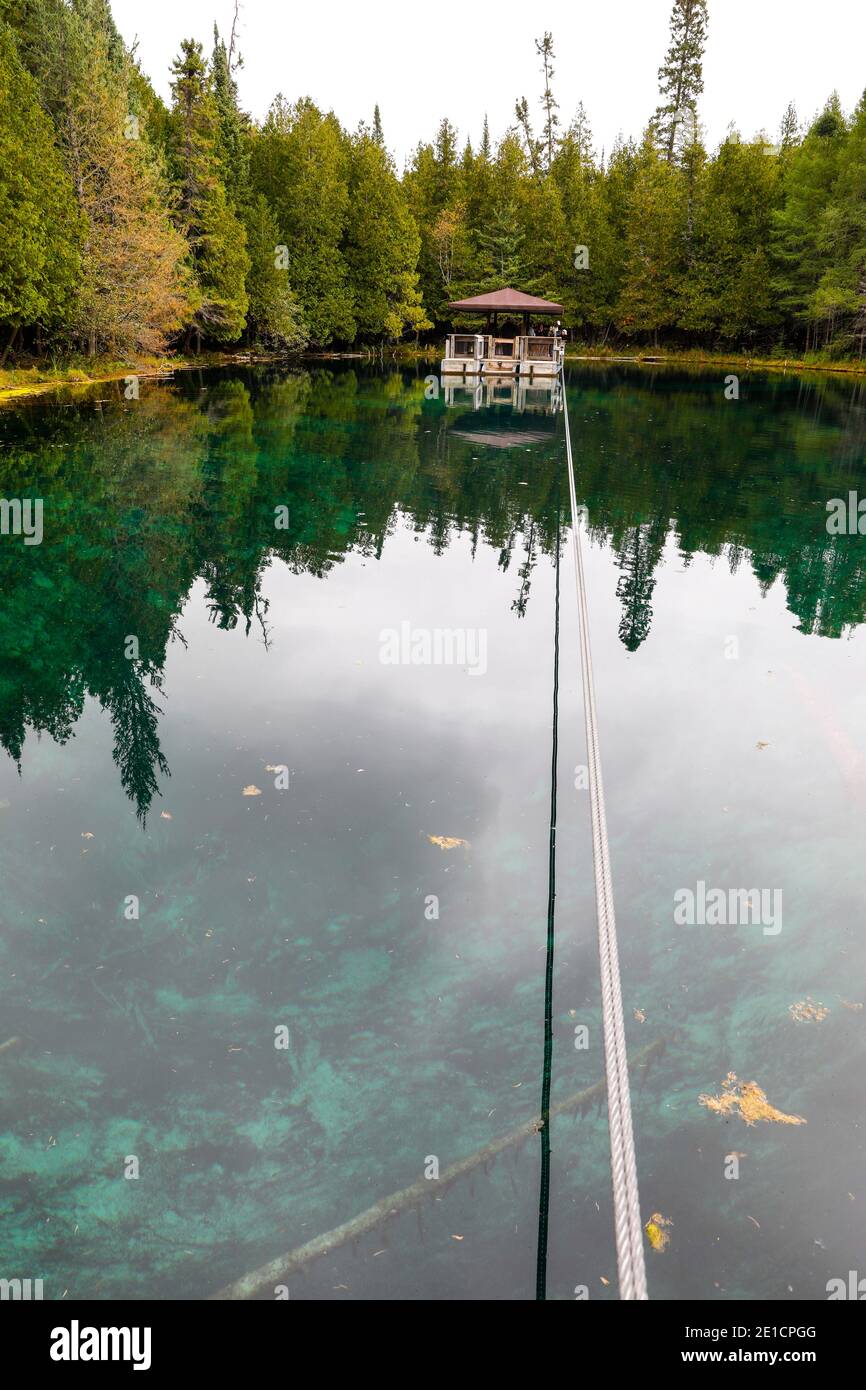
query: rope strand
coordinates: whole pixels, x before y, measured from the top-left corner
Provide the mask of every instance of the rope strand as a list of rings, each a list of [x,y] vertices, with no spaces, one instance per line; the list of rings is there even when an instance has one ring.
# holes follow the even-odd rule
[[[601,982],[603,1026],[619,1293],[622,1300],[644,1300],[648,1299],[633,1132],[615,918],[589,632],[588,606],[580,539],[567,399],[563,382],[563,405],[572,523],[572,540],[579,619],[582,678],[587,746]]]

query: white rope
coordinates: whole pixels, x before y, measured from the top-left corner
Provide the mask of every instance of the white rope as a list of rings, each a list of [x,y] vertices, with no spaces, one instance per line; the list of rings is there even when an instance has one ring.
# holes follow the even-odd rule
[[[634,1145],[614,907],[589,634],[588,607],[580,541],[572,451],[566,394],[563,382],[563,403],[572,523],[571,533],[576,577],[593,844],[602,999],[602,1011],[619,1292],[621,1300],[644,1300],[648,1299]]]

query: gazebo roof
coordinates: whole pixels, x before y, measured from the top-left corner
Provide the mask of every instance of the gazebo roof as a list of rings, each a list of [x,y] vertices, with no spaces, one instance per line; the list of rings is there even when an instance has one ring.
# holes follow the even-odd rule
[[[466,299],[449,303],[449,309],[466,312],[489,313],[512,312],[544,315],[563,314],[563,306],[522,292],[508,286],[496,291]]]

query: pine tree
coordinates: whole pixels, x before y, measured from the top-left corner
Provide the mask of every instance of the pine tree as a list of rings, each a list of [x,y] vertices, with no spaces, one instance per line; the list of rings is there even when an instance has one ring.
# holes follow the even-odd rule
[[[457,137],[455,129],[447,118],[442,118],[435,142],[419,145],[402,181],[409,208],[421,237],[418,265],[420,291],[428,316],[437,324],[448,318],[446,303],[463,292],[473,273],[465,181],[466,170],[456,160]]]
[[[553,95],[551,84],[554,74],[553,63],[555,56],[553,45],[553,34],[546,30],[541,40],[535,40],[536,52],[542,60],[542,68],[544,79],[544,89],[541,99],[542,108],[544,112],[543,141],[545,167],[548,172],[552,166],[556,148],[556,131],[559,124],[559,118],[557,114],[558,104]]]
[[[479,154],[484,162],[489,162],[491,157],[491,142],[488,117],[485,112],[481,140],[479,148]]]
[[[779,199],[777,161],[768,157],[763,139],[747,143],[731,136],[722,145],[714,159],[702,165],[696,175],[690,263],[681,290],[680,327],[747,346],[760,334],[765,334],[779,321],[772,287],[768,250],[773,210]]]
[[[637,162],[634,183],[630,193],[624,280],[617,308],[617,318],[621,330],[629,335],[636,332],[649,333],[657,344],[659,331],[672,328],[678,322],[684,275],[683,256],[686,216],[686,193],[683,175],[658,155],[651,126],[646,134]]]
[[[827,339],[829,301],[818,302],[815,298],[823,278],[833,263],[833,239],[825,234],[826,221],[831,209],[848,130],[835,93],[799,145],[789,151],[783,175],[784,202],[773,211],[770,244],[772,267],[771,281],[779,307],[790,325],[804,334],[806,348],[818,346]]]
[[[247,292],[249,304],[247,325],[251,341],[266,347],[275,347],[285,351],[298,351],[306,342],[306,330],[298,303],[291,289],[287,264],[279,240],[279,233],[275,217],[263,195],[259,194],[245,212],[245,221],[250,268],[247,278]]]
[[[216,149],[221,178],[229,200],[236,211],[241,211],[250,198],[250,187],[248,131],[249,121],[239,110],[237,84],[230,66],[228,51],[215,24],[214,29],[214,47],[211,62],[214,102],[217,114]]]
[[[324,346],[333,341],[352,342],[356,329],[343,244],[349,217],[349,143],[333,114],[324,115],[309,99],[291,106],[279,96],[273,103],[263,128],[252,145],[252,180],[254,191],[265,196],[277,221],[281,244],[287,248],[290,285],[298,300],[313,343]]]
[[[378,103],[374,106],[374,112],[372,132],[372,138],[380,145],[384,145],[384,137],[380,109]]]
[[[489,289],[505,286],[520,286],[525,277],[525,264],[522,253],[525,234],[521,226],[516,203],[507,201],[497,203],[492,209],[485,231],[478,231],[477,238],[483,253],[484,276]]]
[[[229,202],[222,178],[218,147],[219,116],[201,44],[186,39],[172,68],[173,82],[174,155],[179,191],[177,222],[189,246],[197,287],[193,325],[199,340],[203,336],[217,343],[237,342],[243,332],[248,304],[245,282],[249,267],[244,228]]]
[[[73,188],[54,140],[52,124],[39,105],[36,83],[20,62],[11,29],[0,20],[0,266],[0,322],[8,331],[7,342],[2,345],[2,358],[22,328],[37,326],[56,330],[69,322],[80,265],[83,224],[76,204]]]
[[[415,331],[432,326],[424,314],[418,287],[417,265],[420,247],[420,238],[389,156],[378,140],[361,131],[352,142],[349,195],[354,214],[347,226],[345,255],[358,332],[365,336],[398,340],[407,329]]]
[[[523,135],[526,153],[534,177],[540,178],[542,171],[543,141],[535,136],[530,115],[528,101],[524,96],[515,103],[515,114],[518,125]]]
[[[800,137],[799,122],[795,104],[790,102],[784,113],[780,127],[779,144],[779,154],[783,159],[799,142]]]
[[[864,94],[845,133],[839,152],[838,167],[833,185],[818,224],[818,245],[825,262],[818,284],[809,302],[808,309],[813,324],[819,333],[823,332],[825,343],[835,351],[847,350],[856,345],[862,356],[862,338],[859,327],[863,310],[863,282],[866,269],[866,94]]]
[[[678,143],[689,130],[689,115],[696,121],[698,100],[703,90],[703,59],[708,23],[707,0],[674,0],[670,23],[670,43],[665,60],[658,73],[662,101],[656,112],[656,128],[659,141],[668,163],[673,163],[678,151]]]

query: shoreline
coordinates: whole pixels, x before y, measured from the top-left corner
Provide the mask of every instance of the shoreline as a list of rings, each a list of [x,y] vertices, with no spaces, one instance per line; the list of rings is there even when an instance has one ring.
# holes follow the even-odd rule
[[[277,355],[249,354],[209,354],[199,359],[166,359],[164,365],[150,361],[144,364],[106,365],[105,369],[95,368],[92,375],[85,368],[69,367],[67,375],[59,375],[48,379],[2,385],[4,372],[0,372],[0,405],[57,390],[88,387],[136,376],[144,380],[167,380],[177,372],[226,366],[242,366],[311,361],[373,361],[377,355],[354,351],[323,351],[303,353],[292,359]],[[866,376],[866,358],[834,364],[808,361],[796,358],[778,359],[720,355],[695,356],[689,353],[566,353],[565,363],[630,364],[641,366],[661,366],[706,368],[716,366],[738,368],[745,371],[765,371],[786,374],[820,373],[858,377]],[[395,365],[437,360],[439,353],[398,347],[392,360]],[[40,367],[20,369],[39,373]],[[15,376],[15,369],[9,369],[8,375]]]

